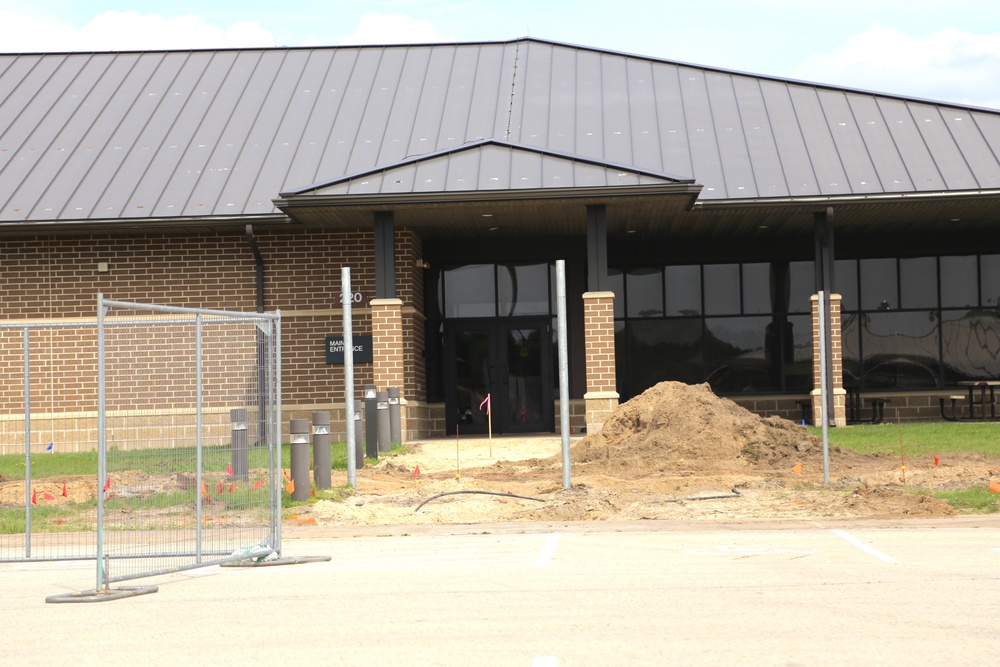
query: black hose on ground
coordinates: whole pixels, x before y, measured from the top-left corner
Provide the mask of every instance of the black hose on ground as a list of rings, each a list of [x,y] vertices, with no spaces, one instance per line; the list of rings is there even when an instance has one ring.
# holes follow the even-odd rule
[[[729,494],[723,494],[704,496],[697,496],[675,499],[670,499],[662,501],[652,501],[655,502],[675,503],[677,502],[716,499],[720,499],[742,497],[742,493],[734,486]]]
[[[544,499],[502,492],[498,492],[477,490],[465,490],[461,491],[456,491],[440,493],[424,500],[415,508],[414,512],[419,511],[424,505],[433,500],[444,496],[460,494],[475,494],[492,495],[530,500],[541,502],[545,502]]]

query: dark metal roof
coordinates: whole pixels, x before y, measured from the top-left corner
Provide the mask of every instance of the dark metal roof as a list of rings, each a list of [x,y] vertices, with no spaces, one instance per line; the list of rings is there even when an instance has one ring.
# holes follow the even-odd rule
[[[330,183],[331,191],[356,192],[361,182],[345,176],[367,174],[415,175],[423,164],[453,175],[472,154],[459,148],[471,145],[490,161],[504,150],[524,158],[534,149],[531,168],[510,174],[510,189],[525,177],[540,189],[539,164],[565,169],[571,157],[596,173],[628,172],[701,185],[698,206],[775,204],[921,194],[939,196],[1000,191],[1000,112],[754,75],[531,39],[506,42],[398,46],[0,55],[0,227],[54,221],[101,223],[281,219],[274,198],[309,184]],[[445,180],[440,193],[465,187]],[[497,184],[476,182],[476,190]]]

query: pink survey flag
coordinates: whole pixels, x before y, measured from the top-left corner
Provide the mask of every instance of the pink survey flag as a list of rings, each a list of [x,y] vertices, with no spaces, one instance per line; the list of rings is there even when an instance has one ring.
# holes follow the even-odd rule
[[[484,400],[480,403],[479,409],[482,410],[484,405],[486,406],[486,410],[487,414],[490,414],[490,410],[491,400],[490,394],[487,394]]]

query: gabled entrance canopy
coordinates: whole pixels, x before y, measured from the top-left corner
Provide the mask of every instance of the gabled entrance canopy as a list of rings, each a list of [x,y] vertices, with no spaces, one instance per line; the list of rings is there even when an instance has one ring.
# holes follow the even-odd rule
[[[365,227],[372,224],[372,212],[393,211],[396,225],[416,228],[424,238],[469,238],[491,233],[500,236],[564,236],[586,234],[585,205],[614,203],[614,217],[609,216],[609,234],[621,226],[653,225],[691,209],[702,188],[691,180],[535,147],[488,139],[414,157],[385,166],[280,193],[274,204],[295,221],[318,227]]]

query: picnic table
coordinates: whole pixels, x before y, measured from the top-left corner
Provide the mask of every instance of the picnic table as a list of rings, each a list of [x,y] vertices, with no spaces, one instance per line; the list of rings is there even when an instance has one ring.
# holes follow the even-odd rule
[[[957,382],[958,386],[967,390],[968,416],[959,415],[958,404],[967,397],[961,393],[939,398],[942,418],[949,421],[970,420],[996,420],[996,389],[1000,384],[1000,380],[976,380]],[[945,403],[946,399],[950,401],[951,415],[947,414]],[[979,408],[977,417],[977,404]]]

